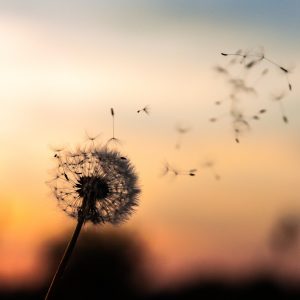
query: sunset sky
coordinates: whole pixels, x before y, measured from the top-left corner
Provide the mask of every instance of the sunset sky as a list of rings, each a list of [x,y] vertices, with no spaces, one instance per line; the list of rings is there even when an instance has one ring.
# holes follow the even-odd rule
[[[115,111],[115,134],[122,142],[117,149],[129,156],[139,174],[142,191],[139,208],[124,227],[137,232],[147,246],[145,268],[153,278],[154,285],[164,285],[200,273],[204,276],[214,273],[226,276],[246,276],[266,265],[272,265],[277,273],[300,281],[300,252],[294,253],[279,262],[274,261],[268,242],[273,227],[281,216],[292,212],[300,216],[300,117],[299,65],[300,59],[300,1],[253,1],[221,0],[217,1],[159,0],[98,1],[94,0],[11,0],[0,3],[0,141],[0,279],[7,285],[29,284],[37,279],[26,275],[46,270],[40,250],[43,243],[51,238],[59,238],[65,231],[74,227],[75,221],[64,215],[58,208],[49,188],[45,182],[51,178],[51,170],[54,166],[52,147],[72,147],[87,141],[86,132],[91,135],[100,134],[98,141],[103,144],[112,136],[111,106]],[[264,47],[266,57],[292,71],[288,75],[293,87],[289,92],[285,75],[273,65],[264,60],[260,65],[269,69],[269,75],[258,81],[261,69],[253,70],[247,80],[255,85],[257,96],[246,95],[242,106],[244,115],[251,116],[261,109],[267,109],[267,113],[257,122],[251,122],[251,130],[240,137],[240,143],[235,142],[227,103],[218,106],[213,103],[229,98],[230,88],[222,75],[214,71],[216,65],[227,67],[230,58],[221,56],[221,52],[232,53],[239,49],[255,51]],[[160,176],[166,161],[182,170],[197,169],[196,176]],[[271,97],[284,92],[284,112],[289,120],[288,124],[283,123],[279,105]],[[191,130],[182,136],[180,149],[175,148],[178,138],[176,126],[187,127]],[[211,159],[222,180],[215,180],[211,169],[202,166]],[[146,105],[150,106],[150,115],[136,113]],[[225,113],[225,117],[212,124],[208,119]],[[233,71],[239,75],[243,72],[243,66],[239,63]]]

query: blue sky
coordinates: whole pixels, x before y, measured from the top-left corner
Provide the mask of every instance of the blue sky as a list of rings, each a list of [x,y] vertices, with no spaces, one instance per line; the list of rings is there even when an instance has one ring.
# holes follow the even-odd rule
[[[57,15],[68,18],[73,14],[87,14],[92,17],[96,17],[104,12],[117,12],[122,15],[127,15],[128,13],[137,12],[143,16],[150,14],[160,14],[166,17],[189,18],[204,18],[230,20],[233,22],[241,22],[252,23],[257,22],[261,24],[269,24],[275,28],[284,28],[296,32],[300,24],[300,1],[288,0],[261,1],[257,0],[249,1],[227,0],[196,1],[194,0],[128,0],[101,1],[91,0],[66,0],[60,1],[56,0],[50,1],[28,0],[11,0],[9,1],[1,1],[0,5],[0,9],[21,13],[37,15],[41,14],[50,16]]]
[[[162,30],[178,32],[182,27],[186,31],[192,31],[202,36],[212,37],[215,41],[221,40],[224,46],[227,40],[232,44],[231,39],[243,32],[243,38],[247,37],[249,41],[248,45],[241,39],[241,43],[247,47],[260,45],[264,44],[268,48],[282,48],[292,52],[297,52],[300,47],[300,43],[298,31],[300,27],[300,1],[288,0],[261,1],[257,0],[249,1],[227,0],[198,1],[192,0],[115,0],[111,1],[95,0],[55,0],[51,1],[27,0],[0,1],[0,16],[6,14],[24,18],[65,29],[92,31],[108,30],[117,33],[122,31],[131,34],[147,37],[148,33],[158,33]],[[265,40],[275,41],[275,45],[266,45]],[[215,36],[209,31],[211,29],[215,30]]]

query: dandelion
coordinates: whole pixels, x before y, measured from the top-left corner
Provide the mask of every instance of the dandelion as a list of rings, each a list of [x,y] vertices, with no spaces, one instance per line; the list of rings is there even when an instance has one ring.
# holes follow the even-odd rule
[[[137,176],[133,167],[127,157],[123,156],[118,152],[114,150],[109,150],[105,147],[95,147],[93,144],[90,149],[78,149],[75,151],[60,151],[53,156],[57,159],[56,175],[53,180],[48,182],[58,202],[58,206],[68,215],[77,220],[77,225],[72,237],[51,284],[45,299],[49,299],[52,294],[56,284],[64,272],[75,245],[81,229],[84,223],[89,221],[94,224],[107,223],[118,224],[128,219],[138,204],[138,198],[140,191],[137,182]]]

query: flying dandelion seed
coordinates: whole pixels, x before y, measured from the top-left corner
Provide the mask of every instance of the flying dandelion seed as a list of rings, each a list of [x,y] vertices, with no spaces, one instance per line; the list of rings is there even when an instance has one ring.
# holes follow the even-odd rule
[[[65,148],[65,146],[55,146],[49,145],[49,148],[55,153],[54,156],[55,157],[59,156],[59,155]]]
[[[212,123],[216,122],[220,120],[229,115],[226,111],[225,113],[220,114],[217,116],[209,118],[209,121]]]
[[[56,157],[57,162],[56,171],[56,176],[51,180],[48,183],[51,188],[60,208],[68,215],[77,220],[77,225],[73,235],[51,284],[45,299],[48,299],[53,292],[55,286],[64,272],[75,245],[81,229],[84,223],[89,221],[94,224],[107,223],[118,224],[128,219],[138,204],[138,198],[140,191],[137,182],[138,179],[134,169],[128,158],[113,150],[109,150],[105,147],[101,148],[93,146],[88,149],[78,149],[75,151],[61,151]]]
[[[238,92],[242,92],[250,94],[251,93],[255,95],[257,95],[257,93],[255,89],[253,87],[247,86],[243,79],[237,78],[231,78],[228,82],[230,83],[233,89],[234,94],[237,94]]]
[[[287,124],[288,122],[288,117],[286,115],[284,106],[282,100],[284,99],[285,95],[285,93],[283,92],[277,95],[272,95],[272,100],[278,103],[281,116],[281,117],[283,121],[283,122]]]
[[[150,109],[148,105],[143,108],[138,110],[137,109],[137,113],[143,112],[148,115],[149,115],[150,111]]]
[[[112,118],[112,138],[110,138],[107,142],[107,144],[114,143],[119,144],[121,143],[119,139],[115,137],[115,112],[113,108],[110,109],[110,110]]]
[[[251,119],[256,120],[260,120],[260,115],[264,114],[268,110],[264,109],[260,109],[257,114],[250,116],[245,116],[242,112],[237,106],[236,101],[237,99],[233,97],[230,98],[231,102],[231,108],[229,112],[226,112],[210,118],[209,120],[212,124],[213,123],[217,122],[225,117],[230,117],[231,119],[232,128],[234,135],[236,143],[239,143],[241,134],[242,134],[249,131],[250,129],[250,125]]]
[[[186,134],[186,133],[190,131],[190,128],[188,127],[184,127],[180,125],[177,125],[175,128],[178,134],[177,143],[176,141],[175,147],[176,149],[180,149],[182,144],[182,136]]]
[[[197,169],[193,168],[187,171],[183,171],[176,168],[172,166],[167,162],[165,162],[163,168],[163,169],[161,173],[162,176],[171,175],[172,177],[176,177],[181,175],[182,176],[192,176],[190,177],[196,176]]]
[[[228,75],[228,70],[225,68],[221,66],[217,65],[214,67],[214,69],[215,71],[220,74],[227,75]]]
[[[87,138],[87,139],[94,147],[94,144],[96,140],[100,135],[100,134],[95,135],[93,136],[89,135],[87,131],[85,129],[85,134]]]
[[[173,166],[171,166],[167,161],[164,165],[164,170],[163,168],[162,176],[168,175],[169,174],[175,176],[173,177],[178,177],[176,176],[180,175],[180,171],[176,168]]]
[[[212,174],[215,179],[215,180],[219,181],[221,178],[221,176],[216,172],[215,167],[215,162],[211,160],[209,160],[205,161],[202,165],[201,164],[202,168],[205,168],[210,170]]]
[[[162,171],[160,173],[161,176],[164,176],[168,174],[170,170],[171,167],[170,166],[168,162],[164,162]]]
[[[226,98],[222,100],[218,100],[214,102],[215,105],[219,106],[228,101],[230,101],[230,98]]]
[[[191,176],[196,176],[197,169],[193,168],[195,169],[191,169],[188,171],[188,175]]]
[[[229,106],[227,112],[212,117],[208,120],[212,123],[218,122],[222,118],[225,116],[229,116],[232,124],[232,129],[236,143],[240,143],[241,135],[251,129],[252,122],[261,120],[262,115],[266,113],[266,109],[262,108],[255,113],[251,114],[247,114],[242,113],[240,107],[242,100],[251,95],[257,96],[259,95],[254,85],[264,76],[269,72],[269,68],[262,68],[262,71],[259,71],[259,75],[254,82],[249,85],[247,81],[250,70],[254,69],[258,70],[256,67],[264,61],[274,66],[282,73],[286,76],[288,82],[289,90],[292,88],[291,84],[287,76],[291,71],[266,57],[262,48],[257,51],[246,51],[241,49],[233,53],[227,53],[223,52],[220,54],[226,57],[230,56],[233,57],[226,68],[220,67],[214,67],[215,71],[222,73],[225,69],[227,72],[226,82],[230,85],[230,92],[229,97],[215,101],[214,104],[217,106],[221,106],[224,102],[229,100]],[[243,78],[231,76],[229,71],[231,71],[230,66],[231,64],[235,64],[237,62],[242,63],[245,69],[243,73],[244,74]],[[278,102],[283,122],[288,124],[289,120],[284,111],[283,103],[280,101],[283,96],[273,98]]]
[[[258,63],[264,60],[275,66],[277,68],[284,74],[287,81],[288,87],[291,92],[292,88],[292,85],[289,79],[288,75],[291,71],[284,67],[280,65],[276,62],[266,57],[263,50],[261,50],[261,53],[245,53],[241,52],[237,53],[226,53],[222,52],[221,55],[226,56],[238,56],[242,57],[241,63],[242,63],[247,59],[245,58],[251,57],[258,58],[253,60],[246,64],[245,63],[245,68],[249,69]],[[264,73],[266,69],[265,69],[262,74],[263,75],[267,74],[265,73]]]
[[[268,74],[269,70],[270,69],[266,68],[262,70],[257,78],[254,82],[253,85],[255,85],[264,77]]]
[[[243,116],[241,114],[241,117],[238,117],[234,118],[232,123],[233,129],[235,136],[235,140],[238,144],[240,142],[240,138],[241,134],[249,130],[250,128],[250,127],[249,123],[245,120]]]
[[[257,114],[253,115],[252,118],[252,119],[256,120],[260,120],[260,115],[264,114],[268,111],[265,109],[260,109]]]

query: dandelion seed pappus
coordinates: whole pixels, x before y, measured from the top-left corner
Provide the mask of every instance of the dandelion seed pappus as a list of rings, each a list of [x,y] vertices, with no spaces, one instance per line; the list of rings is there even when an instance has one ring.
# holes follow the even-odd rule
[[[95,224],[108,222],[113,223],[119,223],[128,218],[138,203],[138,197],[140,190],[137,184],[137,176],[129,160],[118,152],[114,150],[108,150],[106,147],[102,148],[91,146],[89,150],[65,151],[61,152],[59,156],[55,153],[57,160],[56,177],[49,182],[55,196],[58,201],[58,205],[65,213],[74,218],[78,218],[80,214],[84,213],[85,221],[90,221]]]

